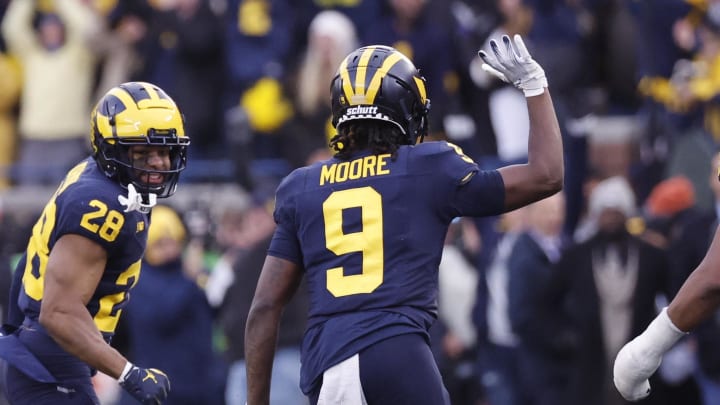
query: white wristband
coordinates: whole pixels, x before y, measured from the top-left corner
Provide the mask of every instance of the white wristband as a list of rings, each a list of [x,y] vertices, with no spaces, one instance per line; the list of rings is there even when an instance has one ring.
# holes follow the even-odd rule
[[[127,377],[127,376],[134,366],[130,361],[126,362],[125,366],[119,378],[118,377],[118,382],[120,383],[124,382]]]
[[[679,339],[686,335],[686,333],[677,328],[667,314],[667,306],[661,310],[659,315],[652,321],[642,336],[647,344],[640,346],[661,355],[668,351]]]
[[[544,87],[540,87],[540,88],[533,89],[523,90],[524,95],[526,98],[540,95],[544,93],[545,89]]]

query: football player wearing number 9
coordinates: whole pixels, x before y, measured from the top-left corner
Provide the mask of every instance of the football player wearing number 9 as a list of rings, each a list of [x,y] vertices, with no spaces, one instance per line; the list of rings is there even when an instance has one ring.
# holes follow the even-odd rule
[[[109,344],[133,285],[138,281],[142,256],[145,249],[151,209],[158,199],[168,197],[175,192],[180,173],[186,167],[186,151],[189,140],[184,131],[183,118],[175,103],[163,90],[149,83],[129,82],[111,89],[100,99],[92,113],[90,131],[93,154],[70,170],[46,205],[33,229],[26,252],[16,268],[9,305],[8,322],[0,339],[0,355],[9,365],[7,372],[7,397],[11,404],[99,404],[90,377],[98,370],[119,380],[121,386],[144,404],[161,404],[171,386],[167,377],[161,370],[141,368],[130,363]]]
[[[277,225],[256,290],[246,326],[245,345],[248,381],[248,405],[266,405],[272,401],[269,397],[271,370],[280,316],[284,306],[296,290],[301,277],[306,277],[310,298],[309,320],[302,347],[301,388],[313,404],[397,404],[430,405],[449,404],[449,399],[429,347],[428,331],[437,314],[438,268],[447,228],[455,217],[495,215],[521,207],[560,191],[563,181],[563,154],[560,132],[543,70],[530,56],[519,36],[491,42],[492,54],[480,53],[490,71],[521,89],[526,96],[530,119],[529,162],[484,172],[457,147],[446,142],[422,142],[427,130],[427,116],[430,105],[425,89],[425,81],[411,61],[395,49],[384,46],[368,46],[353,51],[343,60],[331,85],[333,123],[339,133],[330,142],[336,153],[331,159],[295,170],[278,186],[274,214]]]

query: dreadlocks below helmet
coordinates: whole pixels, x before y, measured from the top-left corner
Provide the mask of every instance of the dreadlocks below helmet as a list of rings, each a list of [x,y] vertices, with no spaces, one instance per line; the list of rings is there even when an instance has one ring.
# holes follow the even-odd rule
[[[117,180],[125,189],[132,183],[140,194],[146,195],[151,193],[160,198],[168,197],[175,192],[181,171],[186,167],[186,149],[190,142],[189,138],[185,135],[183,117],[173,100],[161,89],[153,84],[141,82],[128,82],[110,89],[98,102],[91,115],[91,140],[93,155],[99,167],[107,177]],[[129,147],[139,145],[169,147],[171,166],[169,170],[158,171],[134,167],[129,155]],[[141,181],[141,175],[160,172],[165,178],[161,184],[148,184]]]
[[[387,46],[375,45],[360,48],[349,54],[341,64],[331,86],[332,122],[336,129],[352,120],[365,119],[381,120],[395,124],[406,136],[404,144],[415,144],[418,137],[423,138],[427,132],[427,116],[430,106],[430,102],[426,95],[425,80],[410,60],[396,49]]]

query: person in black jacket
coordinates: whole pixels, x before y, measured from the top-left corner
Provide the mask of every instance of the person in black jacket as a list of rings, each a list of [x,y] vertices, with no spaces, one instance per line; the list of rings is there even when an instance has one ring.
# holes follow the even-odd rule
[[[245,214],[242,225],[242,232],[248,245],[238,255],[232,266],[233,272],[233,280],[226,292],[219,312],[219,323],[228,341],[227,358],[230,364],[225,398],[227,405],[244,405],[247,397],[245,351],[244,339],[247,317],[266,254],[275,226],[272,215],[272,200],[270,195],[262,196],[263,190],[256,192],[251,206]],[[273,403],[293,405],[307,404],[307,399],[299,389],[300,365],[300,348],[306,323],[308,306],[307,294],[299,293],[289,303],[281,319],[281,326],[278,338],[278,350],[274,358],[272,394]],[[305,288],[303,283],[300,288]]]
[[[134,289],[124,315],[129,338],[128,356],[136,362],[156,364],[164,370],[173,383],[172,389],[163,405],[216,405],[222,403],[225,378],[223,363],[213,347],[213,313],[203,290],[191,276],[198,273],[189,269],[190,255],[183,256],[186,251],[187,234],[185,225],[178,214],[168,206],[159,205],[152,209],[152,220],[148,233],[148,246],[142,266],[142,280]],[[125,393],[119,405],[136,403]]]

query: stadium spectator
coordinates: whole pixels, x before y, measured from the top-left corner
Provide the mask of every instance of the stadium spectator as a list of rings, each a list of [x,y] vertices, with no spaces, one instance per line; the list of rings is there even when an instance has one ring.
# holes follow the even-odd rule
[[[199,165],[208,166],[214,158],[223,157],[228,158],[223,136],[222,109],[224,74],[225,21],[211,1],[203,0],[176,0],[163,2],[151,1],[145,17],[146,33],[135,45],[142,63],[131,78],[155,83],[174,95],[175,101],[187,112],[185,123],[188,133],[193,135],[193,142],[189,149],[189,158],[196,162],[186,175],[197,170],[201,179],[206,179],[214,173],[209,168],[203,173],[199,172]]]
[[[492,250],[488,266],[480,268],[480,280],[478,284],[474,312],[474,319],[478,334],[478,377],[486,397],[492,404],[503,405],[519,405],[525,403],[525,396],[520,384],[517,354],[518,338],[512,330],[510,321],[509,292],[509,270],[508,266],[514,245],[525,228],[525,212],[529,207],[524,207],[501,215],[497,225],[499,234],[497,244],[486,248],[487,238],[482,238],[484,249]]]
[[[554,270],[553,265],[560,259],[563,247],[562,230],[565,214],[565,199],[563,194],[559,193],[525,207],[525,229],[520,234],[509,255],[507,262],[507,274],[508,315],[510,327],[517,340],[513,365],[518,373],[517,393],[523,394],[520,404],[531,405],[564,405],[563,397],[569,376],[567,359],[557,355],[548,344],[553,341],[563,339],[541,324],[536,322],[543,317],[538,316],[538,309],[543,307],[543,295]]]
[[[222,330],[228,341],[227,359],[230,363],[225,400],[227,405],[242,405],[246,403],[248,394],[244,339],[247,317],[263,263],[275,226],[272,215],[272,194],[265,191],[254,192],[252,204],[244,214],[242,227],[246,248],[238,254],[232,266],[232,280],[225,294],[218,316]],[[281,327],[278,337],[278,350],[274,359],[272,373],[273,383],[271,389],[272,403],[300,405],[308,402],[299,388],[300,366],[300,348],[307,317],[308,301],[305,294],[299,294],[291,300],[280,322]]]
[[[464,219],[460,218],[451,223],[446,238],[439,267],[438,312],[438,321],[431,329],[432,348],[436,358],[440,372],[446,385],[452,403],[475,403],[483,397],[475,365],[477,357],[477,333],[472,317],[478,281],[478,273],[473,263],[473,258],[481,247],[480,238],[474,223],[468,218]],[[436,337],[433,333],[441,335]]]
[[[406,56],[417,66],[421,66],[423,75],[427,80],[428,94],[432,96],[433,107],[430,113],[429,134],[439,139],[444,139],[444,117],[451,105],[451,95],[457,92],[457,75],[453,68],[454,48],[450,46],[452,35],[452,21],[447,2],[434,0],[389,0],[386,6],[387,10],[371,30],[365,30],[361,38],[363,45],[381,44],[393,47]],[[362,31],[364,27],[357,27]]]
[[[17,57],[22,67],[22,83],[19,124],[20,143],[15,175],[17,184],[35,184],[54,185],[61,180],[67,170],[88,154],[90,148],[86,141],[87,121],[92,96],[97,59],[86,39],[101,29],[99,17],[88,5],[79,0],[52,1],[52,9],[35,9],[42,2],[13,0],[9,5],[2,21],[2,32],[10,52]]]
[[[241,0],[228,0],[225,36],[225,72],[223,106],[226,129],[226,140],[235,146],[231,157],[245,183],[244,187],[251,189],[257,181],[256,176],[282,178],[291,168],[280,152],[282,146],[272,135],[293,116],[293,104],[287,97],[284,80],[296,52],[303,48],[297,44],[303,41],[295,38],[297,16],[290,0],[265,0],[249,2]]]
[[[5,42],[0,36],[0,190],[7,189],[11,184],[11,168],[15,161],[16,157],[16,145],[18,141],[17,132],[17,118],[15,112],[19,99],[22,83],[21,68],[14,57],[7,52]]]
[[[195,261],[185,255],[188,238],[185,226],[176,211],[169,206],[159,205],[152,208],[152,221],[148,231],[148,241],[142,267],[142,280],[132,291],[132,296],[125,310],[124,319],[129,335],[129,360],[141,364],[152,364],[164,371],[172,382],[172,388],[164,405],[215,405],[223,403],[223,390],[225,383],[225,372],[219,357],[214,351],[212,339],[213,325],[212,310],[202,289],[188,274],[198,274],[197,270],[186,270],[187,266]],[[132,404],[136,403],[129,393],[125,392],[119,404]]]
[[[296,69],[290,80],[288,92],[294,103],[294,115],[276,136],[284,138],[281,144],[283,156],[294,169],[305,165],[312,152],[320,148],[327,148],[330,139],[335,133],[331,123],[330,99],[327,93],[327,85],[336,73],[337,67],[344,57],[358,46],[356,28],[348,17],[338,11],[327,10],[319,13],[313,18],[306,33],[307,39],[307,46]]]
[[[144,14],[140,9],[132,6],[135,2],[131,0],[122,3],[104,2],[91,2],[102,23],[100,30],[88,39],[91,48],[98,56],[98,70],[96,80],[95,93],[100,97],[109,89],[120,83],[132,80],[142,62],[136,44],[147,35],[147,25],[143,18]]]
[[[297,24],[297,37],[301,38],[305,36],[313,19],[327,11],[339,12],[348,17],[356,28],[361,42],[363,42],[365,34],[373,31],[377,26],[381,18],[386,11],[388,7],[386,2],[358,1],[360,2],[319,2],[305,3],[296,8],[295,12]]]
[[[547,331],[552,331],[552,337],[539,342],[549,355],[567,358],[568,382],[565,393],[565,403],[596,405],[625,404],[612,385],[612,362],[619,348],[655,316],[655,299],[658,294],[670,295],[668,260],[664,251],[629,233],[625,222],[636,213],[637,207],[634,193],[627,180],[620,175],[600,181],[592,190],[589,200],[589,217],[595,224],[595,231],[587,241],[568,247],[561,256],[537,302],[541,304],[533,320]]]

